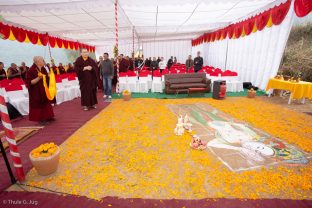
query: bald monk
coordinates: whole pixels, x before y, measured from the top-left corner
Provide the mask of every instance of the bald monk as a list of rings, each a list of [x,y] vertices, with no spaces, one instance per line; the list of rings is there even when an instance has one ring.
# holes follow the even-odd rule
[[[44,59],[40,56],[35,56],[33,60],[35,62],[26,73],[26,85],[28,89],[29,95],[29,121],[36,121],[43,125],[47,125],[50,121],[54,120],[54,113],[51,104],[46,95],[45,90],[43,84],[43,78],[42,74],[45,74],[47,79],[47,84],[49,83],[49,79],[48,74],[45,68],[45,64]]]
[[[76,59],[74,66],[75,66],[75,70],[77,73],[78,78],[80,86],[81,94],[81,105],[83,106],[83,110],[88,111],[89,109],[96,108],[97,100],[96,92],[98,83],[97,82],[97,74],[98,66],[96,62],[91,58],[89,56],[87,49],[82,49],[81,52],[81,56]]]

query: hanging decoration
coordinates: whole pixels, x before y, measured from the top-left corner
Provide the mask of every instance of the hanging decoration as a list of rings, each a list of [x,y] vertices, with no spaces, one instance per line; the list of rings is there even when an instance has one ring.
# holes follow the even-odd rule
[[[116,36],[116,46],[115,44],[116,49],[117,57],[118,55],[118,0],[116,0],[115,3],[115,24],[116,34],[115,32]],[[118,56],[116,62],[117,72],[117,77],[116,92],[117,92],[119,96],[120,95],[119,80],[119,63]],[[115,50],[114,51],[115,53]]]
[[[303,17],[309,14],[312,10],[312,1],[310,0],[295,0],[294,3],[294,10],[297,16],[299,17]]]
[[[26,30],[22,28],[17,27],[8,25],[3,23],[4,22],[0,22],[0,37],[3,39],[8,39],[13,41],[17,40],[18,42],[25,43],[31,43],[35,45],[40,45],[45,46],[49,43],[52,48],[59,47],[57,48],[62,48],[70,50],[78,50],[82,46],[88,50],[90,52],[95,52],[95,48],[96,47],[85,44],[81,44],[81,46],[77,45],[77,42],[66,40],[61,38],[55,37],[48,35],[48,33],[43,34],[32,31]]]
[[[241,37],[247,36],[258,31],[262,31],[266,27],[271,27],[274,25],[278,25],[282,23],[286,16],[289,10],[291,4],[291,0],[287,0],[286,2],[274,7],[255,16],[234,24],[232,24],[226,27],[210,33],[206,33],[196,39],[192,40],[192,46],[196,46],[201,44],[205,42],[212,42],[225,39],[227,37],[230,39],[237,39]],[[299,12],[300,9],[302,15],[308,11],[311,12],[311,8],[310,3],[306,2],[312,2],[311,0],[294,0],[297,1],[297,7]],[[296,4],[295,7],[296,9]]]

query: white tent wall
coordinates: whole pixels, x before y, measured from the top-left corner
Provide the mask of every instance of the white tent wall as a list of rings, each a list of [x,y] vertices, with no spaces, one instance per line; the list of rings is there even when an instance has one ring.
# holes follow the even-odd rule
[[[184,63],[188,56],[189,55],[191,55],[192,48],[191,44],[191,40],[174,40],[170,41],[163,41],[147,42],[143,42],[142,47],[143,45],[143,53],[145,58],[150,57],[163,57],[166,62],[170,57],[171,56],[176,57],[178,62],[180,63]]]
[[[221,41],[211,42],[192,47],[192,54],[195,55],[197,51],[201,51],[204,59],[204,64],[219,68],[223,70],[228,69],[238,72],[239,80],[245,82],[252,82],[253,84],[261,89],[265,89],[268,80],[276,74],[279,68],[280,64],[289,35],[293,23],[294,15],[293,4],[290,8],[288,13],[283,22],[279,25],[274,25],[269,28],[265,27],[262,31],[258,31],[247,36],[236,39],[229,39],[227,38]]]
[[[113,49],[114,45],[110,45],[112,46],[100,46],[96,47],[96,51],[95,51],[97,59],[99,58],[97,57],[104,55],[102,54],[106,52],[108,53],[110,58],[113,58]],[[123,54],[123,55],[131,57],[133,50],[133,45],[132,43],[130,44],[122,44],[118,46],[119,54]],[[137,51],[138,49],[138,43],[135,43],[134,46],[134,50]]]

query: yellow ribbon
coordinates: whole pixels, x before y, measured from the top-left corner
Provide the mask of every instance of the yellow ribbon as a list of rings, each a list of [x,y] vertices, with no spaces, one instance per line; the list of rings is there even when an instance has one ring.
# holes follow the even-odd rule
[[[50,78],[49,83],[49,88],[47,85],[46,79],[46,75],[44,74],[42,74],[43,78],[43,83],[45,90],[46,95],[49,100],[53,100],[57,92],[56,88],[56,84],[55,75],[53,71],[54,70],[50,70],[49,77]],[[37,74],[39,75],[42,73],[40,72]]]

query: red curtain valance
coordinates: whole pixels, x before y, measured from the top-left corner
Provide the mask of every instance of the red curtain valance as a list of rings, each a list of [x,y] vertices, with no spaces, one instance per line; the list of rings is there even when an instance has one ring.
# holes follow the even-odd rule
[[[294,10],[297,16],[299,17],[303,17],[309,14],[312,10],[312,1],[310,0],[295,0],[294,5]]]
[[[47,34],[42,34],[32,31],[26,30],[22,28],[7,25],[0,22],[0,36],[4,39],[16,40],[20,42],[30,42],[33,44],[40,44],[44,46],[45,46],[49,43],[52,48],[56,47],[74,50],[77,50],[82,47],[80,47],[78,42],[69,41],[67,40],[51,36],[50,36],[46,33]],[[95,52],[95,47],[86,44],[80,43],[83,48],[85,48],[90,52]]]
[[[234,38],[240,38],[241,36],[250,35],[252,32],[261,31],[266,27],[271,27],[273,23],[273,25],[278,25],[282,23],[286,16],[289,10],[291,4],[291,0],[287,0],[286,2],[274,7],[255,16],[238,23],[232,24],[227,27],[221,29],[210,33],[206,33],[192,41],[192,47],[200,44],[203,42],[211,42],[223,39],[227,37],[231,39]],[[311,3],[307,3],[307,1],[303,0],[298,0],[297,6],[299,11],[301,7],[302,11],[301,14],[305,13],[309,10],[311,12],[312,0],[307,0]]]

